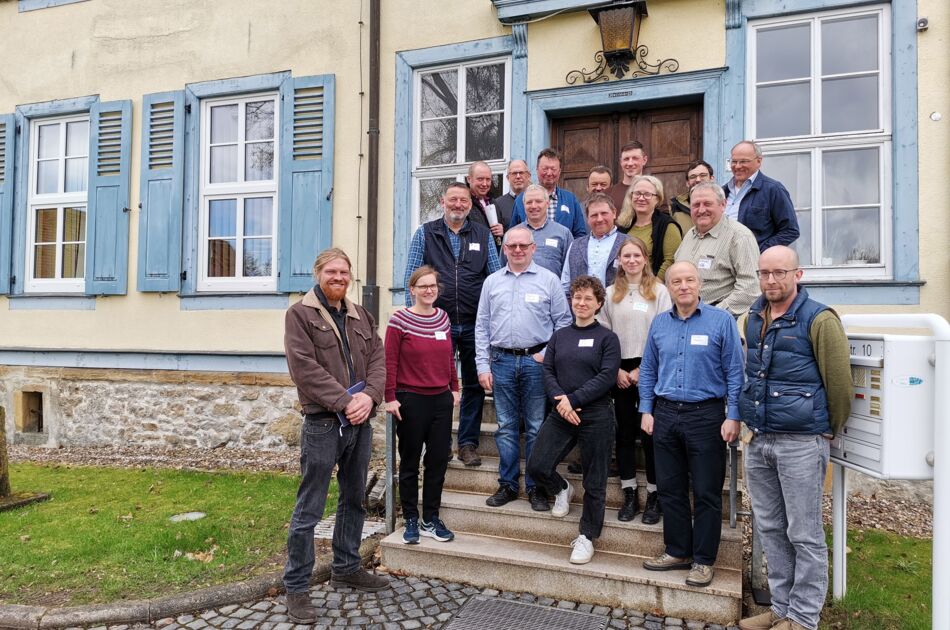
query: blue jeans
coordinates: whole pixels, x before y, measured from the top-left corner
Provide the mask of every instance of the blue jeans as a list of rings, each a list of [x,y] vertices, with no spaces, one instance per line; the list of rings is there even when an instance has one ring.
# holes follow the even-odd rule
[[[493,379],[493,394],[498,425],[495,437],[500,456],[499,483],[518,492],[520,471],[520,426],[523,419],[525,428],[525,460],[529,460],[535,439],[544,419],[546,395],[543,382],[542,365],[529,356],[519,356],[491,349],[491,371]],[[525,489],[532,489],[535,484],[531,477],[525,474]]]
[[[457,353],[461,369],[461,397],[459,415],[459,427],[457,437],[457,447],[468,445],[478,446],[485,393],[478,381],[478,376],[475,361],[475,347],[474,324],[451,325],[451,332],[454,349]]]
[[[369,422],[343,427],[341,436],[339,420],[334,416],[320,415],[307,416],[301,430],[301,448],[300,463],[302,476],[288,534],[288,558],[283,579],[287,593],[307,592],[315,560],[314,530],[317,523],[322,519],[328,490],[334,466],[338,465],[337,477],[339,494],[332,542],[333,558],[331,568],[333,575],[349,575],[359,570],[361,565],[359,548],[365,515],[363,501],[372,443],[372,428]]]
[[[828,555],[822,520],[822,494],[830,447],[829,441],[818,435],[768,433],[756,435],[745,451],[746,481],[752,504],[756,525],[768,563],[768,578],[773,612],[780,617],[787,618],[809,629],[816,629],[827,592],[828,574]]]

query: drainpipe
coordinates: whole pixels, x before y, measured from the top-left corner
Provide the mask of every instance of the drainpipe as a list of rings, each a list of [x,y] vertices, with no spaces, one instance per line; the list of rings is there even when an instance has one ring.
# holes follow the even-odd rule
[[[379,320],[379,287],[377,283],[378,208],[379,168],[379,97],[380,75],[380,0],[369,0],[370,10],[369,63],[369,101],[368,132],[367,232],[367,270],[366,281],[363,287],[362,305],[373,315],[374,319]]]

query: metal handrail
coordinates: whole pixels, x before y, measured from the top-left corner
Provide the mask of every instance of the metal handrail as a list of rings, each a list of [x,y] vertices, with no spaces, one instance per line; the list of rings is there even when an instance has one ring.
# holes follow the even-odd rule
[[[392,414],[387,413],[385,423],[386,430],[385,477],[385,517],[386,531],[387,535],[395,532],[395,506],[394,500],[395,491],[395,466],[396,448],[395,441],[396,437],[395,433],[395,423]]]

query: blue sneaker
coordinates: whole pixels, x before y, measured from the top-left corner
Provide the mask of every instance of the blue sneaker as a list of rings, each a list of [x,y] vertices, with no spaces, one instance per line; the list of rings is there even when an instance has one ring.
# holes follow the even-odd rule
[[[445,542],[453,540],[455,536],[453,532],[446,527],[443,521],[436,516],[431,523],[423,521],[421,527],[421,535],[430,537],[440,542]]]
[[[408,518],[405,522],[405,528],[403,536],[403,544],[419,544],[419,527],[418,518]]]

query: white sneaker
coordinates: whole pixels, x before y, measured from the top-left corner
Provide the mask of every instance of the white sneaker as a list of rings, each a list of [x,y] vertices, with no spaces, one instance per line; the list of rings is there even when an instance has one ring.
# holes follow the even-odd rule
[[[571,543],[573,550],[569,561],[574,564],[583,564],[587,563],[592,559],[594,552],[593,543],[585,535],[581,534]]]
[[[570,501],[572,500],[574,493],[572,485],[567,482],[567,487],[558,492],[555,497],[554,504],[551,510],[552,517],[565,517],[570,511]]]

